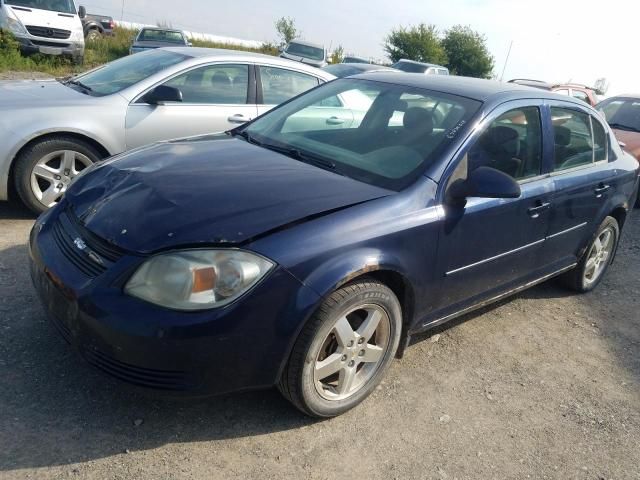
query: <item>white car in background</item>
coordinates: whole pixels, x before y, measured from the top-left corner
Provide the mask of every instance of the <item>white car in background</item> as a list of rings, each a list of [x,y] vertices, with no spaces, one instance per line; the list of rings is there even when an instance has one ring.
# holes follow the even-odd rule
[[[329,73],[300,63],[269,56],[237,51],[183,47],[155,49],[125,57],[73,78],[65,80],[23,81],[0,82],[0,200],[7,200],[11,182],[21,200],[35,212],[42,211],[58,202],[75,176],[91,164],[112,155],[158,141],[225,131],[251,120],[279,104],[303,92],[335,78]],[[334,116],[348,120],[341,102],[327,109]]]
[[[0,0],[0,29],[8,31],[16,38],[23,53],[39,53],[51,55],[62,55],[70,57],[77,64],[82,64],[84,57],[84,32],[81,20],[86,14],[85,8],[81,7],[77,10],[73,0]]]

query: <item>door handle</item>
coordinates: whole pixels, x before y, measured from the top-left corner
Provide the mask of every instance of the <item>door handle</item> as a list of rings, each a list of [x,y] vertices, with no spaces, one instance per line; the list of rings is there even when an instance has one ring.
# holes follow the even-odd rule
[[[594,193],[596,194],[596,198],[601,198],[605,192],[609,190],[611,188],[610,185],[607,185],[600,183],[596,189],[595,187]]]
[[[527,212],[531,218],[538,218],[540,215],[540,213],[550,208],[552,203],[548,202],[544,202],[538,201],[534,207],[530,207],[527,211]]]
[[[229,116],[227,120],[231,123],[235,123],[240,124],[245,123],[251,119],[246,118],[243,114],[234,114],[236,115]]]
[[[344,123],[345,121],[344,119],[334,116],[327,118],[326,123],[329,125],[340,125]]]

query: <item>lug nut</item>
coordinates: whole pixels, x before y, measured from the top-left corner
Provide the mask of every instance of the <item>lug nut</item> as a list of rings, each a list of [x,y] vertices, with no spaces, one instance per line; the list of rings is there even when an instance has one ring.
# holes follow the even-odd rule
[[[362,344],[364,342],[364,338],[361,337],[360,339],[359,337],[358,344]]]
[[[359,356],[364,356],[365,354],[365,350],[360,350],[359,352]]]
[[[60,180],[61,178],[61,176],[59,175],[54,175],[54,179],[56,180]]]
[[[345,355],[342,356],[342,361],[346,361],[347,360],[347,356]]]
[[[349,341],[348,346],[348,347],[352,347],[354,345],[354,341],[353,340]]]
[[[60,189],[64,188],[63,187],[63,184],[61,183],[59,184],[58,184],[57,188]]]
[[[348,367],[353,367],[355,364],[356,363],[352,360],[353,361],[350,361],[348,365],[350,366]]]

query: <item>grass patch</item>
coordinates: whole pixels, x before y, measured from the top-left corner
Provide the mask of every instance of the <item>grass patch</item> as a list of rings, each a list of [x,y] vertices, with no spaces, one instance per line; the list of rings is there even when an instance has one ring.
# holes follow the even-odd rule
[[[64,76],[82,72],[122,57],[128,55],[129,48],[138,30],[115,27],[113,36],[100,38],[94,41],[87,41],[85,48],[85,55],[84,66],[73,65],[70,59],[56,56],[38,54],[23,56],[20,52],[18,43],[11,34],[0,30],[0,72],[9,71],[32,71],[45,73],[54,76]],[[272,44],[265,44],[260,48],[252,48],[241,45],[192,39],[193,45],[198,47],[217,48],[247,51],[278,56],[278,48]]]

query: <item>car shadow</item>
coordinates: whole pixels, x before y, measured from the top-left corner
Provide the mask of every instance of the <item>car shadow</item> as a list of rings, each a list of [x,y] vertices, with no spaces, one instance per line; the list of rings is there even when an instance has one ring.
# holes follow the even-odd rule
[[[29,210],[23,205],[16,201],[0,201],[0,219],[34,219],[38,216]]]
[[[254,392],[202,399],[181,399],[162,397],[155,393],[138,390],[101,374],[88,365],[65,343],[45,317],[31,285],[27,265],[27,247],[19,244],[0,251],[0,406],[0,443],[3,447],[0,457],[0,471],[74,464],[132,452],[150,450],[167,444],[219,440],[255,436],[301,428],[316,422],[297,411],[274,390]],[[640,270],[640,257],[634,248],[622,248],[618,264],[607,277],[602,289],[581,297],[581,306],[598,317],[599,328],[620,362],[631,372],[636,383],[640,386],[640,361],[635,353],[640,343],[640,317],[637,313],[640,303],[627,301],[611,322],[612,311],[606,309],[606,299],[613,297],[617,306],[622,296],[630,295],[630,276]],[[516,297],[540,301],[559,300],[571,294],[551,281],[520,294]],[[474,312],[413,339],[415,343],[507,304],[511,298]],[[637,238],[640,224],[636,222],[633,235]]]

